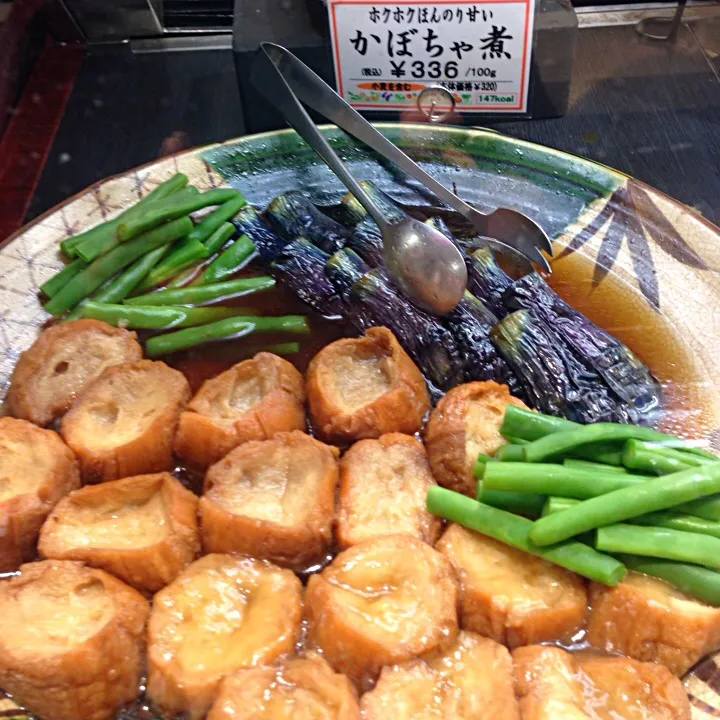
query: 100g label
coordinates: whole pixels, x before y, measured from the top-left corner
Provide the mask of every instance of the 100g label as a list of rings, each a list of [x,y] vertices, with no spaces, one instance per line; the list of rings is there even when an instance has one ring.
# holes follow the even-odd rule
[[[496,78],[496,70],[485,67],[468,67],[464,76],[469,77],[476,77],[478,78],[483,77]]]

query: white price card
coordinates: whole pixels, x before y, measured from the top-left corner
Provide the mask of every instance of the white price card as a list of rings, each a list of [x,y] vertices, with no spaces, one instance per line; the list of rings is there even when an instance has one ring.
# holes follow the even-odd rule
[[[415,109],[419,93],[429,86],[441,86],[451,93],[458,112],[522,112],[526,110],[531,59],[535,0],[425,1],[328,0],[328,6],[338,93],[353,106],[363,109]]]

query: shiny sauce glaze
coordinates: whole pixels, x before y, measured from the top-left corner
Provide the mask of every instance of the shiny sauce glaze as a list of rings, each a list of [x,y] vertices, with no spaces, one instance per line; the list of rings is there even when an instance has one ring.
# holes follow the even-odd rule
[[[684,437],[702,437],[712,433],[711,413],[703,394],[703,385],[708,382],[703,370],[684,344],[680,330],[642,301],[636,292],[613,275],[608,275],[599,287],[591,290],[592,261],[576,253],[553,263],[553,274],[546,278],[555,291],[572,306],[623,342],[644,361],[662,385],[664,401],[662,429]],[[221,303],[247,309],[247,314],[268,315],[302,314],[308,317],[311,333],[299,337],[281,333],[264,333],[234,340],[215,343],[185,350],[161,359],[185,374],[194,393],[204,381],[272,344],[298,340],[301,351],[287,357],[301,372],[305,371],[310,360],[324,346],[342,337],[358,335],[342,318],[329,318],[318,315],[280,283],[270,290]],[[152,709],[144,699],[144,683],[140,688],[137,702],[119,714],[119,720],[160,720],[164,717]],[[203,477],[178,465],[174,473],[189,489],[198,494],[202,492]],[[560,646],[571,652],[596,655],[597,651],[590,649],[583,630]],[[0,717],[29,718],[33,716],[18,713],[15,705],[0,690]],[[304,585],[310,575],[321,570],[336,554],[334,547],[323,561],[298,574]],[[268,269],[257,263],[250,263],[237,277],[265,274]],[[305,622],[297,648],[298,652],[304,648]],[[15,573],[0,574],[1,580]]]

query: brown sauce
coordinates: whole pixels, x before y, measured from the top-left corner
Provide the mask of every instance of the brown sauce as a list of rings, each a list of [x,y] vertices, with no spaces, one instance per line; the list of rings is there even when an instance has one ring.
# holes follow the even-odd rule
[[[553,274],[547,278],[551,286],[564,300],[628,346],[650,369],[662,386],[664,411],[660,425],[662,429],[681,437],[694,438],[706,437],[714,431],[713,415],[708,391],[704,390],[711,381],[683,339],[681,328],[676,327],[661,313],[656,312],[632,289],[616,276],[608,275],[596,289],[592,289],[593,262],[588,258],[575,254],[553,263]]]

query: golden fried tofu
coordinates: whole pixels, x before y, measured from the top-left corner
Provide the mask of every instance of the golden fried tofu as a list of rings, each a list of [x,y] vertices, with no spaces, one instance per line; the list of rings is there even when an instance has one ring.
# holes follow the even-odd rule
[[[48,558],[83,561],[90,565],[110,572],[139,590],[154,592],[171,582],[195,557],[200,548],[197,520],[197,497],[168,472],[137,476],[86,487],[71,493],[57,505],[43,526],[38,547],[40,554]]]
[[[398,433],[388,433],[377,439],[359,440],[345,453],[340,463],[339,509],[336,524],[336,540],[341,549],[378,536],[401,533],[411,535],[431,544],[436,541],[440,531],[440,519],[429,512],[425,504],[428,487],[434,484],[423,444],[413,437]]]
[[[460,585],[460,598],[459,611],[461,627],[491,638],[511,648],[540,642],[568,640],[584,626],[587,598],[584,582],[578,575],[541,559],[456,524],[450,524],[435,548],[448,558],[457,572]]]
[[[199,506],[203,546],[207,552],[237,552],[272,561],[283,566],[301,570],[324,557],[332,541],[336,486],[338,481],[337,449],[322,443],[299,431],[276,434],[272,439],[260,442],[252,441],[238,447],[209,469],[206,475],[204,490]]]
[[[505,442],[499,431],[507,404],[512,404],[521,407],[526,407],[522,401],[510,395],[508,388],[493,381],[476,381],[456,386],[443,396],[431,413],[424,434],[431,470],[439,485],[472,497],[476,495],[477,481],[473,474],[473,468],[479,453],[492,454]]]
[[[56,503],[69,492],[80,486],[80,476],[77,462],[72,452],[54,431],[42,429],[25,420],[4,417],[0,419],[0,572],[15,571],[22,563],[33,559],[36,553],[36,544],[41,526]]]
[[[138,361],[142,358],[142,348],[136,340],[136,333],[113,327],[103,322],[89,319],[80,319],[52,326],[44,330],[32,346],[21,354],[14,370],[7,398],[11,414],[16,417],[29,420],[39,425],[46,425],[66,411],[77,396],[107,368],[114,365]]]
[[[78,457],[84,483],[100,482],[141,474],[173,470],[172,443],[179,416],[190,396],[189,384],[182,374],[159,361],[142,360],[135,363],[114,366],[106,369],[74,403],[62,421],[61,432],[63,438]]]
[[[346,444],[362,438],[374,438],[392,432],[412,434],[419,431],[429,407],[429,396],[423,375],[402,348],[391,331],[384,327],[368,328],[363,338],[340,339],[326,346],[310,362],[306,376],[308,406],[314,431],[320,439],[337,444]]]
[[[54,720],[110,720],[119,708],[136,697],[142,672],[145,625],[149,611],[149,604],[138,592],[103,571],[84,567],[82,563],[49,560],[22,565],[19,575],[0,583],[0,686],[12,695],[15,701],[36,715]]]
[[[186,411],[181,414],[175,439],[175,453],[187,464],[198,469],[204,469],[221,459],[231,450],[244,442],[265,440],[282,431],[304,430],[306,425],[304,409],[305,394],[303,377],[291,363],[273,354],[261,352],[204,383],[189,403]]]
[[[223,680],[207,720],[359,720],[360,716],[356,690],[345,675],[335,673],[322,657],[312,652],[306,656],[283,660],[273,666],[265,666],[240,670]]]
[[[574,655],[557,647],[545,646],[526,646],[512,651],[515,674],[516,688],[523,720],[633,720],[690,720],[690,704],[681,684],[665,667],[652,663],[644,663],[621,657],[599,657],[582,653]]]
[[[441,717],[456,720],[519,720],[520,715],[514,692],[513,669],[510,654],[506,648],[492,640],[461,630],[454,644],[442,652],[423,660],[419,659],[384,668],[374,689],[360,699],[363,720],[436,720]]]
[[[214,554],[209,554],[192,563],[175,581],[155,595],[148,628],[148,673],[147,694],[152,701],[169,714],[185,713],[192,720],[204,717],[211,705],[220,681],[223,677],[240,669],[271,663],[281,655],[293,653],[299,634],[302,614],[302,585],[292,572],[253,558]]]
[[[591,610],[588,622],[588,639],[592,646],[610,652],[617,652],[639,660],[661,663],[677,675],[682,675],[705,655],[720,648],[720,609],[703,604],[662,581],[637,573],[627,573],[624,581],[612,588],[595,583],[590,584],[590,600]]]
[[[411,536],[389,535],[366,541],[341,552],[321,573],[312,575],[308,581],[305,598],[309,644],[320,649],[336,671],[344,673],[361,689],[373,682],[384,665],[393,665],[423,654],[443,649],[454,641],[457,631],[457,587],[452,567],[444,557],[425,543]]]

